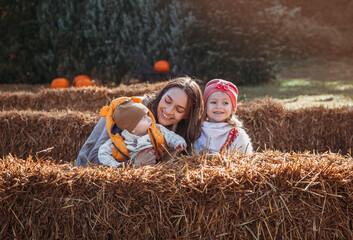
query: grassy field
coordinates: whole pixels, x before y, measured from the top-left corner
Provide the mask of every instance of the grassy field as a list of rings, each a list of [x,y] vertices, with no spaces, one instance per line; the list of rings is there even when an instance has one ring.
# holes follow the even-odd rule
[[[269,83],[256,86],[239,87],[239,97],[240,101],[248,101],[255,98],[264,98],[268,96],[272,98],[277,99],[289,108],[298,108],[316,106],[321,105],[330,107],[353,106],[353,61],[349,59],[338,61],[333,61],[314,60],[312,59],[291,64],[289,67],[285,67],[277,74],[277,79]]]

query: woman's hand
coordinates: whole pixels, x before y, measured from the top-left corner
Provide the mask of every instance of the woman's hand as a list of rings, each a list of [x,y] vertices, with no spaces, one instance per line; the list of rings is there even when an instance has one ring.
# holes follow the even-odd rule
[[[157,158],[155,154],[150,150],[153,150],[153,148],[143,149],[140,153],[139,152],[136,156],[134,164],[139,165],[137,164],[147,165],[151,165],[156,164],[157,160]]]

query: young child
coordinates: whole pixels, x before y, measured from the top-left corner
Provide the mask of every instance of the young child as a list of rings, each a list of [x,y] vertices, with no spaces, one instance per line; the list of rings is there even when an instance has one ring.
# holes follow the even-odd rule
[[[163,126],[155,123],[154,117],[147,107],[143,105],[140,101],[135,102],[137,98],[130,98],[114,104],[114,100],[109,107],[104,107],[101,112],[101,115],[107,118],[107,130],[111,138],[105,142],[98,150],[98,157],[101,163],[104,165],[115,167],[122,167],[124,162],[130,160],[130,164],[133,164],[135,156],[141,151],[145,149],[154,147],[157,145],[156,141],[162,141],[164,144],[164,138],[168,148],[168,146],[180,151],[184,150],[186,147],[186,142],[182,137],[167,129]],[[119,152],[114,153],[115,149]],[[114,139],[118,136],[118,140]],[[121,158],[122,154],[125,158]]]
[[[194,142],[193,147],[196,154],[206,150],[211,153],[220,152],[218,153],[228,152],[232,152],[236,150],[240,152],[248,155],[253,153],[253,147],[249,137],[243,128],[240,120],[238,120],[235,114],[237,103],[238,90],[236,86],[230,82],[219,79],[214,79],[207,83],[204,92],[204,99],[205,109],[203,117],[202,129],[201,136]]]

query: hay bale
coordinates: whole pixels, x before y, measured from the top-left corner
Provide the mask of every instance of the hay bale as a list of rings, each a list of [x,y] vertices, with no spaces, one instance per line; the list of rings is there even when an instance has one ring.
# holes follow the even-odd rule
[[[353,146],[353,125],[351,121],[353,117],[353,110],[346,108],[330,109],[317,107],[295,110],[288,110],[278,103],[267,99],[263,101],[257,100],[240,105],[238,109],[239,118],[243,121],[248,133],[253,141],[255,149],[262,150],[268,149],[286,152],[294,151],[299,152],[309,151],[322,152],[329,151],[345,154],[350,153]],[[50,154],[54,158],[72,162],[77,156],[79,151],[93,129],[99,118],[99,111],[93,113],[89,112],[57,111],[53,110],[48,112],[27,110],[19,111],[12,110],[0,112],[0,124],[2,140],[0,144],[0,157],[11,153],[19,157],[26,157],[40,152],[44,154],[43,150],[54,147]]]
[[[116,98],[124,96],[142,96],[145,94],[157,91],[165,86],[168,82],[152,83],[143,83],[132,85],[121,85],[117,88],[109,89],[105,87],[72,88],[62,89],[43,89],[37,93],[21,92],[6,92],[0,94],[0,104],[2,107],[2,111],[14,109],[21,110],[26,110],[28,109],[41,111],[60,110],[65,110],[88,111],[96,112],[100,110],[102,106],[106,105]]]
[[[340,152],[343,154],[350,153],[353,147],[353,126],[352,122],[353,116],[353,109],[346,107],[330,109],[323,107],[316,107],[291,110],[285,109],[281,104],[270,99],[266,98],[265,100],[254,100],[240,105],[237,112],[253,142],[255,147],[261,150],[268,149],[284,151],[288,152],[291,151],[302,152],[307,150],[319,152],[324,152],[329,150],[333,152]]]
[[[67,111],[51,111],[49,112],[26,110],[21,111],[12,110],[0,112],[0,130],[1,128],[0,156],[4,156],[10,153],[21,158],[29,155],[38,156],[48,155],[56,159],[62,159],[66,161],[74,161],[76,158],[80,149],[92,131],[99,118],[99,114]]]
[[[0,162],[0,220],[2,224],[0,235],[1,239],[163,239],[315,239],[351,239],[353,235],[352,217],[353,209],[351,193],[353,188],[353,157],[329,153],[317,155],[306,153],[286,153],[267,151],[246,157],[240,155],[222,156],[199,155],[193,158],[189,157],[174,158],[172,163],[139,168],[115,169],[106,167],[86,168],[78,168],[70,164],[56,165],[55,161],[45,160],[34,161],[30,158],[23,160],[10,156],[4,157]]]

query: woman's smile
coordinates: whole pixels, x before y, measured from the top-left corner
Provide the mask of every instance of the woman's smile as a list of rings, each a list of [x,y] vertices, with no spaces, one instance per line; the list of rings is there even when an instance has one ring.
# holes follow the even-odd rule
[[[162,112],[162,116],[168,119],[172,119],[172,117],[167,116],[164,112],[163,110]]]

